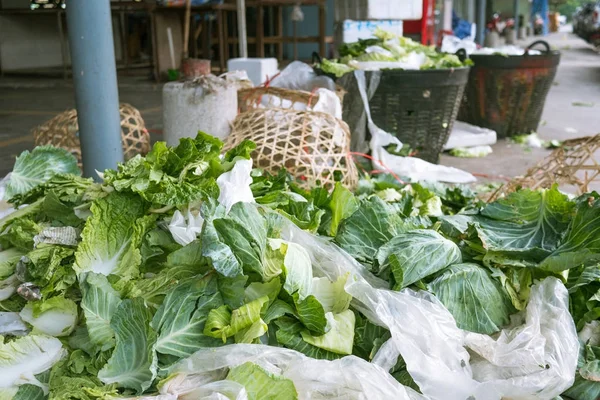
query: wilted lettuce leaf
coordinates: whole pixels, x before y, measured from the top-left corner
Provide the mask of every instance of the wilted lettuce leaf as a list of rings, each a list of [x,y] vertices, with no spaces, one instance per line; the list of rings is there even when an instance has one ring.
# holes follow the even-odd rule
[[[20,385],[16,394],[11,400],[46,400],[47,396],[42,388],[38,386],[30,384]],[[35,377],[42,385],[47,385],[49,380],[50,374],[49,370],[35,376]]]
[[[352,354],[352,350],[354,338],[355,318],[354,312],[349,309],[338,314],[328,313],[328,324],[329,330],[325,334],[318,336],[313,335],[306,331],[301,331],[302,340],[314,346],[334,353],[346,355]]]
[[[541,264],[541,268],[553,271],[561,271],[576,267],[585,264],[596,263],[600,262],[600,196],[595,193],[590,195],[585,195],[577,199],[577,205],[575,211],[575,215],[569,225],[565,236],[559,247],[546,259]]]
[[[4,248],[15,247],[26,252],[32,249],[34,244],[34,237],[42,231],[43,226],[32,219],[25,217],[14,219],[9,225],[8,229],[0,232],[0,245]]]
[[[115,344],[114,332],[110,325],[110,322],[120,303],[121,299],[118,292],[114,290],[104,275],[97,274],[89,272],[81,285],[82,291],[82,300],[80,305],[84,312],[86,324],[90,340],[103,351],[113,348]]]
[[[459,328],[476,333],[491,334],[499,331],[501,327],[509,322],[510,314],[515,311],[506,292],[498,281],[494,279],[486,269],[475,264],[457,264],[449,267],[438,277],[429,284],[429,288],[453,315]]]
[[[109,398],[118,394],[115,385],[109,385],[105,386],[97,377],[98,371],[106,361],[109,353],[103,353],[90,357],[80,350],[74,350],[69,356],[64,358],[52,368],[49,381],[49,398],[53,400],[92,400]]]
[[[282,287],[281,279],[275,278],[270,281],[263,283],[259,282],[255,282],[251,283],[245,288],[244,293],[246,302],[249,302],[265,296],[269,297],[269,305],[271,305],[277,298]]]
[[[331,196],[329,207],[331,210],[331,225],[329,234],[334,238],[336,235],[341,221],[349,217],[358,209],[359,205],[358,201],[353,194],[339,183],[337,183]]]
[[[145,204],[139,197],[115,192],[106,197],[96,200],[91,207],[92,215],[88,220],[82,234],[82,241],[75,254],[76,260],[73,269],[78,273],[92,272],[107,275],[117,275],[125,280],[138,275],[141,258],[139,247],[148,227],[153,220],[149,218],[142,218],[145,212]]]
[[[15,248],[11,248],[7,250],[0,251],[0,279],[5,279],[13,274],[17,263],[25,253]]]
[[[310,256],[304,248],[296,243],[288,242],[278,239],[269,239],[269,246],[273,253],[273,258],[278,259],[285,277],[283,287],[289,295],[298,294],[299,300],[303,300],[312,292],[312,281],[313,277]]]
[[[140,394],[149,388],[156,376],[157,370],[157,358],[154,348],[157,336],[155,332],[149,325],[152,318],[151,312],[145,305],[141,298],[123,300],[119,305],[110,322],[110,326],[115,333],[116,346],[109,360],[98,374],[98,378],[106,384],[116,383],[118,387],[132,389]]]
[[[2,388],[6,391],[12,391],[13,396],[16,394],[20,385],[29,384],[40,385],[34,376],[48,370],[64,356],[65,352],[59,339],[48,336],[42,335],[31,334],[6,343],[0,343],[0,370],[2,370]]]
[[[395,282],[394,289],[399,290],[431,275],[450,265],[462,262],[462,258],[460,250],[456,244],[432,230],[415,230],[397,235],[380,248],[376,257],[376,274],[382,277],[392,276]]]
[[[293,295],[293,300],[295,305],[298,318],[305,327],[314,335],[323,335],[326,331],[327,325],[327,321],[324,308],[314,295],[310,295],[301,301],[297,293]]]
[[[111,185],[118,191],[130,191],[136,193],[150,203],[168,206],[177,206],[190,203],[212,194],[218,193],[214,177],[216,170],[221,171],[220,162],[218,158],[222,145],[219,140],[209,135],[199,132],[196,138],[183,138],[177,147],[170,148],[163,142],[157,142],[150,153],[145,157],[137,156],[118,167],[117,171],[107,170],[104,175],[105,182]]]
[[[405,231],[404,223],[394,208],[379,198],[375,196],[361,203],[357,211],[353,213],[350,217],[342,221],[339,227],[335,240],[343,249],[359,261],[368,263],[372,262],[378,249],[393,237],[400,233]]]
[[[71,287],[76,281],[75,273],[71,266],[73,262],[74,249],[67,247],[56,245],[48,245],[42,244],[27,254],[27,259],[23,261],[26,266],[26,279],[34,283],[42,288],[42,295],[46,297],[55,294],[63,293]]]
[[[240,384],[245,387],[248,396],[248,400],[274,399],[283,400],[298,400],[298,395],[296,389],[292,381],[283,377],[274,375],[268,372],[252,362],[248,362],[231,369],[226,379]]]
[[[32,325],[35,331],[51,336],[58,337],[67,336],[75,329],[78,315],[77,305],[72,300],[58,296],[50,298],[28,303],[19,314],[22,320]]]
[[[582,342],[581,344],[576,377],[574,385],[563,394],[575,400],[597,400],[600,396],[600,347],[596,347],[599,337],[595,337],[590,340]],[[579,335],[581,339],[583,331]],[[593,336],[599,336],[598,332]],[[596,342],[593,346],[591,342]]]
[[[162,304],[165,297],[168,294],[178,285],[183,281],[195,276],[200,275],[205,271],[196,267],[184,265],[184,266],[165,267],[157,274],[149,274],[145,277],[131,281],[127,288],[127,297],[133,298],[138,297],[143,298],[148,305],[157,308]]]
[[[312,345],[302,339],[301,332],[305,331],[304,325],[298,321],[294,319],[286,317],[282,317],[274,321],[275,326],[277,327],[276,338],[278,343],[283,346],[302,353],[309,357],[317,359],[335,360],[343,357],[343,355],[331,352]]]
[[[346,64],[336,62],[325,59],[323,59],[319,66],[319,67],[324,73],[333,75],[338,78],[342,77],[344,75],[349,72],[352,72],[354,69]]]
[[[204,347],[218,347],[223,342],[203,334],[206,321],[210,311],[224,304],[218,287],[216,274],[209,274],[200,279],[189,280],[180,284],[167,294],[164,301],[152,320],[151,326],[158,333],[158,337],[155,348],[159,353],[168,354],[179,357],[185,357]]]
[[[209,312],[204,329],[204,335],[214,338],[221,338],[224,344],[228,338],[237,334],[250,327],[261,320],[261,314],[267,310],[269,299],[267,295],[245,304],[233,311],[226,305],[214,309]]]
[[[46,182],[52,178],[55,174],[69,174],[80,175],[81,173],[78,167],[76,158],[66,150],[49,146],[39,146],[30,151],[25,151],[18,156],[6,187],[5,197],[10,200],[13,196],[25,194],[37,186]]]
[[[331,282],[327,277],[319,278],[313,278],[312,287],[312,293],[322,306],[325,312],[341,313],[349,308],[352,297],[345,290],[345,285],[350,275],[348,272],[346,275],[340,276],[335,282]]]
[[[481,211],[481,218],[475,218],[476,227],[484,248],[501,254],[540,261],[555,250],[566,231],[573,213],[574,205],[570,200],[555,187],[550,189],[534,191],[530,190],[521,190],[513,193],[502,199],[488,205]]]

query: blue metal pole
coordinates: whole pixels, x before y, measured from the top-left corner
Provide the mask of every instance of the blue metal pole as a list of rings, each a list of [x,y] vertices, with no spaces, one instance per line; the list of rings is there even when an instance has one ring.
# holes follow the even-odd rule
[[[118,162],[123,162],[117,80],[110,4],[110,0],[95,0],[91,1],[71,0],[66,3],[67,22],[77,109],[84,176],[96,177],[95,170],[102,171],[116,167]]]
[[[477,42],[481,45],[485,44],[484,43],[485,32],[486,26],[485,20],[486,12],[486,0],[478,0],[477,15],[477,22],[476,20],[477,28]]]

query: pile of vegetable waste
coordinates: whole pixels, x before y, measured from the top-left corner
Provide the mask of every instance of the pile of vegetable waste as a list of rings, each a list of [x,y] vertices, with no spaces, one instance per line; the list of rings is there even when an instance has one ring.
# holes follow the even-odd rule
[[[575,400],[596,400],[600,395],[600,198],[596,192],[572,199],[555,188],[536,191],[522,190],[492,204],[482,204],[470,189],[429,183],[404,184],[392,176],[364,177],[354,193],[338,184],[331,193],[322,188],[302,189],[283,171],[274,177],[251,167],[252,142],[245,142],[221,156],[222,142],[202,132],[172,148],[159,141],[145,158],[140,156],[102,174],[102,184],[81,177],[75,158],[64,150],[42,146],[20,155],[5,182],[5,197],[15,209],[0,221],[0,398],[28,400],[158,399],[443,399],[554,398],[562,393]]]
[[[375,38],[358,40],[358,42],[342,44],[339,49],[340,58],[331,60],[324,59],[319,63],[318,68],[328,75],[339,78],[346,74],[355,70],[380,70],[387,69],[420,70],[459,68],[473,65],[470,60],[461,61],[457,55],[437,52],[434,46],[425,46],[409,38],[397,35],[378,28],[374,33]]]

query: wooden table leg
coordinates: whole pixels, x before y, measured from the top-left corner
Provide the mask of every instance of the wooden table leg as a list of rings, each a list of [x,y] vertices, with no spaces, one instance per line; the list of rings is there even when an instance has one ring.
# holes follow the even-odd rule
[[[257,23],[256,45],[257,57],[261,58],[265,58],[264,39],[264,8],[262,4],[259,0],[256,10],[257,10],[257,19],[256,23]]]
[[[319,52],[322,58],[326,58],[326,7],[325,2],[321,1],[319,4]]]
[[[119,11],[119,17],[121,36],[120,34],[123,61],[125,69],[125,72],[128,76],[129,72],[129,56],[127,38],[127,25],[125,13],[124,11]]]
[[[63,77],[66,81],[68,78],[68,65],[65,33],[64,35],[63,19],[62,17],[64,13],[63,11],[57,11],[57,23],[58,27],[60,44],[61,48],[61,52],[63,71]]]
[[[283,26],[284,26],[283,12],[284,6],[277,6],[277,36],[281,39],[277,44],[277,57],[280,63],[283,61],[284,45],[283,38],[284,34],[284,30]]]
[[[223,16],[222,21],[223,29],[224,57],[226,61],[228,61],[230,57],[229,52],[229,41],[228,20],[228,15],[227,11],[222,10]]]
[[[153,66],[154,73],[156,82],[159,83],[161,79],[160,75],[158,55],[157,37],[156,26],[156,16],[155,11],[151,10],[149,14],[150,26],[150,30],[152,41],[152,56],[154,65]]]
[[[223,22],[223,18],[224,10],[217,10],[217,29],[219,45],[219,51],[220,73],[224,73],[226,69],[225,48],[227,45],[225,42],[224,26]]]
[[[209,35],[210,37],[211,33],[209,30],[209,26],[208,22],[205,18],[205,14],[200,14],[202,30],[201,32],[202,40],[202,58],[207,59],[211,59],[211,57],[209,45]]]

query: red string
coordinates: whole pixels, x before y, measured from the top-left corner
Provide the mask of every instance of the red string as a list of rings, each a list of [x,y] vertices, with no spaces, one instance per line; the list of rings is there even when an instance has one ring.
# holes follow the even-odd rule
[[[512,179],[503,176],[497,175],[492,175],[480,173],[472,173],[473,176],[489,179],[500,180],[509,181]]]
[[[268,89],[270,86],[272,81],[282,73],[280,72],[269,78],[268,75],[266,80],[263,84],[252,89],[248,94],[243,100],[243,103],[246,103],[249,98],[253,96],[256,92],[257,90],[262,89]],[[257,99],[256,103],[258,106],[262,100],[262,95]],[[239,114],[241,110],[239,107],[238,110],[238,114]]]
[[[399,178],[395,173],[382,162],[379,160],[377,160],[371,156],[364,153],[356,152],[350,152],[349,154],[352,156],[360,156],[376,162],[378,163],[391,175],[401,184],[407,184]]]

